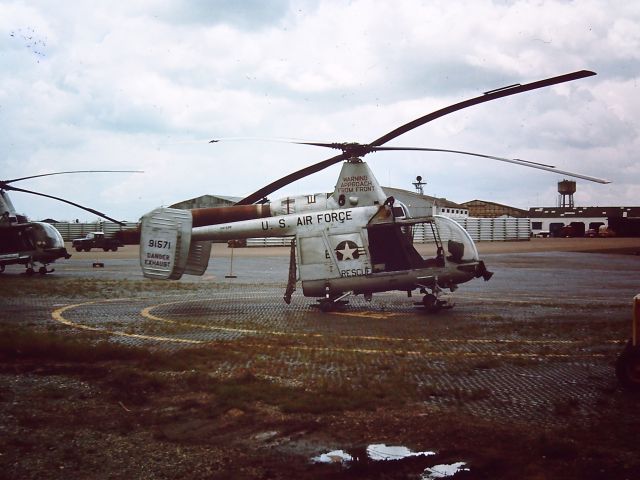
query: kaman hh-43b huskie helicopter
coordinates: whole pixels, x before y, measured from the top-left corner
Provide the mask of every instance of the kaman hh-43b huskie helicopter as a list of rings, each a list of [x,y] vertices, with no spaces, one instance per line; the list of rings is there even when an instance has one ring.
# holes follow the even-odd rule
[[[49,270],[47,266],[60,258],[68,259],[71,255],[66,250],[62,236],[54,226],[44,222],[33,222],[21,215],[17,214],[7,192],[12,191],[34,194],[64,202],[85,210],[116,223],[121,223],[98,211],[58,197],[16,187],[10,184],[20,181],[46,176],[75,173],[84,173],[125,172],[123,171],[92,171],[79,171],[57,172],[30,176],[8,180],[0,181],[0,273],[4,272],[5,266],[15,264],[25,265],[27,276],[35,273],[36,264],[40,264],[38,271],[42,275],[53,272],[54,269]]]
[[[446,289],[453,291],[460,284],[475,278],[489,280],[492,275],[480,258],[471,237],[458,223],[444,216],[410,218],[407,208],[384,193],[369,167],[360,157],[372,152],[387,150],[409,150],[446,152],[483,157],[550,171],[602,183],[606,180],[560,170],[553,166],[517,159],[510,159],[460,151],[430,148],[386,147],[382,145],[406,132],[449,113],[487,101],[596,74],[584,70],[523,85],[518,84],[492,91],[431,113],[404,125],[368,144],[300,142],[306,144],[341,149],[342,153],[276,180],[230,207],[185,210],[158,208],[142,217],[141,232],[140,262],[145,277],[156,279],[178,279],[184,274],[202,275],[208,266],[212,241],[260,237],[286,236],[294,238],[289,280],[284,299],[288,304],[296,282],[296,264],[304,296],[317,297],[321,309],[328,310],[343,303],[349,295],[363,294],[369,300],[375,292],[406,291],[409,296],[415,289],[424,294],[422,303],[429,312],[452,306],[441,294]],[[333,193],[296,197],[270,203],[260,202],[268,195],[286,185],[338,162],[344,162]],[[433,257],[423,258],[412,245],[412,233],[417,224],[424,224],[431,233],[434,249]]]

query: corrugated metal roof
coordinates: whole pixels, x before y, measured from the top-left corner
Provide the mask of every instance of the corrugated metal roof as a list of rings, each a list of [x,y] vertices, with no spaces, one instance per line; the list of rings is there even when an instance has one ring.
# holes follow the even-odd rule
[[[475,199],[461,204],[465,207],[471,210],[490,209],[509,211],[513,216],[522,217],[529,217],[529,211],[515,207],[494,202],[483,200]]]
[[[231,204],[235,203],[243,197],[238,197],[218,195],[212,195],[208,194],[174,203],[171,207],[174,208],[191,208],[196,205],[209,205],[211,206],[219,204]]]

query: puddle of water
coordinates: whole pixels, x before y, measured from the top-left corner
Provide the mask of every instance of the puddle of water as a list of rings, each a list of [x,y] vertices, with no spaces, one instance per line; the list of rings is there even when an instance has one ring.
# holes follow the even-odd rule
[[[313,458],[312,457],[312,461],[316,463],[342,463],[349,462],[353,460],[352,456],[346,452],[342,450],[333,450],[335,451],[327,452]]]
[[[385,444],[371,444],[366,449],[367,456],[370,460],[375,461],[401,460],[408,457],[435,455],[436,452],[431,451],[415,452],[403,446],[389,446]],[[346,463],[354,461],[354,457],[343,450],[334,450],[312,458],[312,461],[318,463]]]
[[[388,446],[385,444],[373,444],[368,446],[366,450],[369,458],[374,461],[381,460],[398,460],[410,457],[423,455],[426,456],[435,455],[436,452],[432,451],[414,452],[404,446]]]
[[[366,454],[369,461],[400,461],[407,458],[420,456],[425,457],[435,455],[436,451],[425,451],[415,452],[404,446],[389,446],[385,444],[371,444],[366,449]],[[465,466],[466,462],[457,462],[452,464],[441,464],[426,468],[420,475],[420,480],[432,480],[450,477],[461,471],[470,471]],[[316,463],[336,463],[343,464],[348,467],[363,461],[356,455],[343,450],[334,450],[312,458],[312,461]]]
[[[421,476],[421,480],[430,480],[443,478],[450,477],[461,471],[469,471],[469,469],[463,466],[467,464],[464,462],[458,462],[451,464],[442,464],[427,468]]]

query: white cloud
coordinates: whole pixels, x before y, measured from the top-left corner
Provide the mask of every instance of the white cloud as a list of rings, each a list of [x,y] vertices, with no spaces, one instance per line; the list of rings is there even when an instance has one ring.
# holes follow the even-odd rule
[[[155,206],[207,193],[244,195],[292,171],[331,156],[334,152],[280,143],[250,142],[206,143],[213,137],[281,137],[328,141],[370,141],[404,123],[442,107],[510,83],[523,83],[584,68],[597,70],[598,76],[481,105],[449,115],[394,140],[392,144],[443,147],[532,160],[614,180],[615,186],[579,184],[576,197],[594,204],[637,204],[640,176],[635,159],[638,148],[640,9],[634,2],[591,0],[576,2],[554,1],[360,1],[194,2],[140,0],[126,3],[1,2],[0,8],[0,53],[4,67],[0,73],[0,178],[11,178],[57,170],[86,169],[144,169],[146,174],[82,176],[67,181],[58,176],[19,185],[25,188],[39,188],[121,218],[134,219]],[[476,197],[522,207],[554,203],[556,175],[443,154],[384,154],[369,157],[382,183],[407,188],[418,173],[428,179],[427,191],[462,202]],[[25,201],[21,195],[21,208],[36,218],[52,216],[92,217],[50,201]],[[336,167],[290,186],[273,195],[331,190],[337,173]]]

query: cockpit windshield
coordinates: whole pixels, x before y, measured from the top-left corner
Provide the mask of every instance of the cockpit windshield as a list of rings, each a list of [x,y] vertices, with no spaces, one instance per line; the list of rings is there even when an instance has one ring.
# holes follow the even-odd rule
[[[475,262],[479,260],[477,250],[473,241],[466,231],[457,222],[447,217],[439,216],[412,219],[372,224],[367,227],[369,249],[374,273],[380,271],[395,271],[431,267],[444,267],[446,261],[457,263]],[[415,243],[420,244],[420,253],[415,248]]]
[[[434,218],[442,245],[446,252],[447,259],[456,262],[460,262],[479,261],[479,256],[476,247],[473,241],[466,230],[459,224],[453,220],[445,216],[435,215]]]
[[[42,233],[38,232],[36,234],[37,243],[44,248],[64,248],[64,241],[61,235],[57,229],[51,225],[41,222],[37,222],[38,227],[42,229]]]

